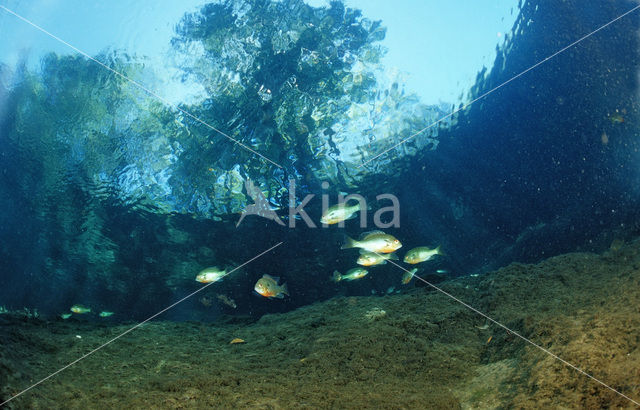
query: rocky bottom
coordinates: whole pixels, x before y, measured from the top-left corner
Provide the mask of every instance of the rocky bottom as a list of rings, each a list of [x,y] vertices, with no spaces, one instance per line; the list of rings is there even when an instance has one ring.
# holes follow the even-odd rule
[[[187,322],[150,321],[4,405],[8,408],[58,409],[83,408],[405,408],[636,408],[636,404],[518,337],[515,332],[636,401],[640,401],[640,245],[639,241],[601,254],[574,253],[554,257],[535,265],[515,264],[481,276],[458,278],[437,286],[506,326],[510,332],[431,287],[419,287],[401,295],[337,298],[283,314],[268,315],[253,323],[206,324]],[[132,327],[132,323],[113,326],[77,321],[48,321],[4,314],[0,316],[0,402],[5,400]],[[243,343],[229,343],[238,337]]]

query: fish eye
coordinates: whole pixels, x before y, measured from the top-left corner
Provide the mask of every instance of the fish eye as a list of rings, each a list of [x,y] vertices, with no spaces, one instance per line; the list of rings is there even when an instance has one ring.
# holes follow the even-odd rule
[[[397,240],[394,240],[394,243],[399,243],[399,240],[395,239]]]

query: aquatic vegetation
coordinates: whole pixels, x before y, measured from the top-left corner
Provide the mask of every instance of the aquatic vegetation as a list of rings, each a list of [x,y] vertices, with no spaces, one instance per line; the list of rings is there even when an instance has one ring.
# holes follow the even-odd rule
[[[24,307],[18,310],[10,310],[3,306],[0,306],[0,314],[14,315],[18,317],[23,317],[32,319],[33,318],[39,318],[40,314],[37,308],[32,308]]]
[[[25,307],[20,311],[19,310],[18,315],[23,316],[27,318],[39,318],[40,314],[36,308],[31,308]]]
[[[374,307],[365,312],[364,316],[366,320],[372,322],[380,319],[386,316],[386,311],[378,307]]]
[[[192,322],[155,321],[145,324],[143,331],[129,333],[130,343],[112,343],[110,350],[113,366],[105,366],[105,360],[85,360],[80,371],[61,372],[58,383],[42,383],[37,393],[16,399],[17,408],[55,407],[61,400],[60,383],[76,387],[72,393],[62,396],[69,407],[81,407],[85,403],[99,403],[116,408],[124,400],[110,391],[128,395],[132,407],[166,407],[168,402],[183,407],[194,395],[202,407],[242,408],[256,406],[258,390],[275,399],[271,407],[296,408],[304,400],[321,409],[331,398],[336,407],[384,407],[424,408],[425,401],[446,408],[509,407],[539,408],[539,403],[550,403],[552,407],[574,408],[577,400],[589,402],[589,408],[614,407],[629,408],[627,399],[595,390],[593,384],[536,351],[514,341],[514,337],[438,294],[420,289],[388,297],[337,297],[282,314],[266,315],[257,322],[245,325],[217,323],[199,327]],[[636,335],[640,322],[635,301],[640,300],[640,271],[631,267],[640,262],[638,242],[625,250],[635,257],[626,261],[593,254],[577,253],[560,256],[536,265],[517,264],[473,278],[465,277],[443,284],[448,292],[467,295],[474,306],[483,306],[492,315],[520,325],[527,334],[552,347],[560,357],[588,357],[615,385],[626,386],[640,366]],[[86,323],[82,328],[82,339],[76,339],[69,323],[52,322],[44,326],[22,323],[18,326],[0,326],[3,348],[0,352],[0,382],[5,397],[26,383],[15,374],[47,374],[58,369],[57,363],[78,359],[78,351],[65,345],[95,346],[105,342],[105,328],[103,323]],[[16,361],[7,352],[20,351],[28,360]],[[609,286],[601,286],[603,277],[608,279]],[[231,344],[236,337],[246,342]],[[284,389],[294,394],[278,394]],[[158,346],[150,350],[139,346]],[[111,328],[125,330],[128,326]]]

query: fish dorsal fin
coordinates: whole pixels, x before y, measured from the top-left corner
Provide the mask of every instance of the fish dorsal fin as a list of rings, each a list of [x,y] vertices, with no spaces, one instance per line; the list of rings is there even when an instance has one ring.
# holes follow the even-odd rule
[[[279,277],[274,277],[270,275],[266,274],[264,274],[263,277],[265,279],[272,281],[276,283],[279,281]]]
[[[365,232],[360,235],[359,240],[365,240],[370,237],[376,235],[384,235],[384,232],[378,230],[374,230],[374,231]]]

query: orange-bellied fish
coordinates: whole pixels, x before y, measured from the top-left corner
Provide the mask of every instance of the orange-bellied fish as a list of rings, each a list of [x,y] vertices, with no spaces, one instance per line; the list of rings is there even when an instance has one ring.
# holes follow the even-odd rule
[[[278,285],[279,278],[264,274],[263,277],[256,282],[254,289],[257,293],[265,297],[270,298],[277,298],[282,299],[285,295],[289,296],[288,289],[286,284]]]
[[[360,255],[356,263],[363,266],[374,266],[378,265],[385,264],[387,260],[397,260],[399,259],[395,253],[387,254],[380,254],[363,250],[362,250]]]
[[[402,277],[402,284],[408,284],[412,279],[414,277],[418,270],[418,268],[414,268],[414,269],[405,272]]]
[[[216,282],[222,279],[226,274],[226,270],[221,270],[217,267],[209,267],[199,272],[195,279],[195,280],[201,283],[209,283]]]
[[[427,247],[417,247],[412,249],[407,252],[404,258],[404,263],[415,264],[423,262],[430,260],[433,256],[438,255],[442,255],[442,253],[439,246],[434,249],[431,249]]]
[[[337,270],[333,272],[332,281],[337,282],[344,280],[351,281],[363,278],[368,274],[367,270],[363,268],[353,268],[348,270],[346,274],[342,275]]]
[[[70,308],[71,313],[72,312],[78,314],[83,314],[90,313],[92,309],[78,304],[74,305]]]
[[[370,252],[383,253],[391,253],[402,247],[400,241],[393,236],[380,231],[364,232],[357,241],[347,236],[345,244],[340,249],[360,248]]]
[[[320,220],[321,223],[326,224],[335,224],[347,220],[352,219],[356,217],[356,213],[362,209],[360,203],[350,206],[349,207],[348,202],[343,202],[330,207],[324,212]]]

